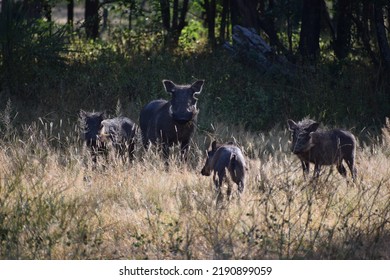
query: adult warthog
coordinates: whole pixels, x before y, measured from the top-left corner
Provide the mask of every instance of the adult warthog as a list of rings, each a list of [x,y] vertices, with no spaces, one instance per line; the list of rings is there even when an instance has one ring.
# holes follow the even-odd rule
[[[216,141],[212,141],[211,149],[207,153],[207,158],[204,166],[201,171],[201,174],[205,176],[210,176],[213,171],[213,179],[217,193],[219,198],[222,198],[221,190],[220,189],[222,185],[224,180],[227,179],[226,175],[226,171],[228,171],[231,179],[236,185],[237,183],[239,193],[243,192],[245,184],[246,165],[244,157],[240,149],[236,146],[230,143],[226,144],[219,145]],[[228,198],[230,197],[232,190],[230,182],[228,180],[228,187],[227,194]]]
[[[146,148],[149,143],[155,144],[160,143],[162,146],[164,157],[167,159],[169,155],[169,148],[174,144],[181,143],[181,155],[182,159],[186,159],[190,140],[194,132],[197,122],[198,111],[197,106],[197,99],[195,95],[201,92],[204,82],[203,80],[199,80],[190,85],[177,85],[169,80],[163,80],[163,84],[165,88],[166,92],[170,93],[172,97],[170,101],[164,100],[154,100],[147,104],[140,112],[140,125],[143,144]]]
[[[346,162],[349,168],[353,179],[358,175],[355,166],[356,141],[354,136],[348,131],[337,129],[318,131],[319,123],[309,119],[305,119],[297,123],[292,120],[288,120],[288,126],[290,131],[292,131],[292,142],[291,151],[298,156],[301,161],[303,170],[305,177],[309,172],[310,162],[315,164],[314,173],[314,177],[319,177],[321,165],[331,165],[336,164],[338,172],[342,175],[346,177],[346,170],[342,163],[343,159]]]

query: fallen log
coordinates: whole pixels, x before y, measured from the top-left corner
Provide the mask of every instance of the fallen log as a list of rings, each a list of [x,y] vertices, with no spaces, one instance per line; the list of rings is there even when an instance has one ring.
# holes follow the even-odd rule
[[[256,65],[259,70],[265,73],[277,74],[279,73],[287,76],[292,79],[296,72],[295,65],[288,61],[285,56],[277,54],[260,35],[252,28],[246,28],[236,24],[233,28],[233,33],[232,37],[233,43],[231,44],[225,41],[224,47],[235,56],[248,62]]]

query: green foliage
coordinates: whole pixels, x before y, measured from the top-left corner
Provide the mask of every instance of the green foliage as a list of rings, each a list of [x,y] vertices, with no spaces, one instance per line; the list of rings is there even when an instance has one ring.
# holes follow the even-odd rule
[[[179,41],[179,48],[183,50],[183,51],[187,53],[196,52],[200,50],[206,43],[205,41],[206,35],[206,31],[205,29],[200,22],[192,19],[193,20],[190,20],[187,26],[182,30],[181,35]]]
[[[64,54],[69,52],[66,33],[66,27],[59,27],[50,22],[40,19],[29,18],[21,5],[12,1],[8,1],[8,5],[5,5],[5,10],[0,13],[0,41],[2,62],[0,65],[0,82],[3,86],[3,88],[9,90],[13,95],[24,98],[38,98],[40,94],[35,93],[40,90],[34,87],[41,81],[54,71],[58,74],[65,61]]]

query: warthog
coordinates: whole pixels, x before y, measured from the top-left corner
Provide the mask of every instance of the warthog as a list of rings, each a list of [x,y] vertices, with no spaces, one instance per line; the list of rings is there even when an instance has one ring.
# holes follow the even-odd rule
[[[117,155],[121,157],[125,162],[126,160],[125,155],[127,151],[130,162],[134,158],[135,138],[137,127],[133,121],[128,118],[124,117],[118,117],[110,119],[106,119],[101,122],[101,126],[99,132],[99,140],[103,143],[111,142],[116,151]]]
[[[309,119],[305,119],[297,123],[292,120],[288,120],[288,126],[292,133],[292,143],[291,150],[301,160],[304,176],[309,173],[310,162],[315,164],[314,173],[314,177],[319,177],[321,165],[331,165],[336,164],[338,172],[342,175],[346,177],[346,170],[342,163],[343,159],[346,162],[349,168],[353,179],[355,179],[357,175],[357,171],[354,164],[356,148],[356,142],[355,138],[350,132],[338,129],[334,129],[325,131],[317,131],[319,123]]]
[[[197,122],[197,116],[199,111],[196,107],[197,99],[195,95],[201,92],[204,82],[203,80],[199,80],[190,85],[175,85],[171,80],[163,80],[163,84],[165,88],[166,92],[170,93],[172,97],[170,101],[164,100],[156,100],[152,101],[143,108],[140,113],[140,125],[142,136],[143,145],[147,147],[149,143],[155,144],[158,143],[162,145],[164,157],[167,159],[169,155],[169,148],[174,144],[181,144],[181,158],[186,160],[189,147],[189,143],[195,129]]]
[[[81,109],[79,113],[80,118],[81,128],[83,132],[84,140],[91,153],[93,162],[96,163],[98,154],[102,154],[107,158],[107,148],[104,142],[99,141],[98,136],[102,121],[104,120],[105,116],[103,112],[87,112]]]
[[[226,176],[226,170],[228,170],[230,177],[233,182],[237,184],[239,193],[242,193],[244,189],[245,181],[246,166],[244,157],[240,149],[236,146],[232,144],[226,144],[218,145],[216,141],[212,141],[211,150],[207,151],[207,158],[204,166],[201,171],[201,174],[205,176],[210,176],[213,170],[213,180],[215,184],[216,191],[220,194],[220,189],[224,180]],[[228,185],[227,196],[229,197],[232,191],[230,183],[228,181]],[[215,177],[218,176],[218,179]]]

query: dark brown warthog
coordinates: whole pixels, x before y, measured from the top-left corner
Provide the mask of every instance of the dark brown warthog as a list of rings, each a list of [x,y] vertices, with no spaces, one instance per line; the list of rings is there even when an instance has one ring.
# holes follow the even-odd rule
[[[117,118],[107,119],[101,121],[101,126],[99,132],[99,139],[102,143],[106,143],[110,142],[115,149],[117,155],[121,157],[124,162],[126,161],[126,152],[130,161],[134,159],[134,152],[135,144],[136,138],[135,140],[137,126],[133,121],[128,118],[124,117],[115,117]]]
[[[181,143],[181,154],[183,159],[186,159],[189,143],[195,129],[197,122],[197,116],[199,111],[196,107],[197,101],[195,95],[201,92],[204,82],[203,80],[199,80],[190,85],[175,85],[172,81],[166,80],[162,80],[166,91],[172,95],[171,101],[163,100],[156,100],[152,101],[143,108],[140,113],[140,125],[143,144],[146,148],[149,143],[155,144],[159,142],[162,146],[164,156],[167,160],[169,153],[169,147],[175,144]]]
[[[103,112],[87,112],[81,109],[79,114],[80,118],[80,122],[82,131],[83,132],[84,140],[91,153],[93,163],[97,163],[97,156],[100,154],[104,155],[104,157],[107,157],[107,148],[104,142],[99,141],[98,136],[102,121],[104,120],[105,116]]]
[[[319,123],[309,119],[305,119],[297,123],[292,120],[288,120],[288,126],[292,133],[292,144],[291,151],[298,156],[301,161],[304,174],[305,176],[309,171],[310,162],[315,164],[314,173],[314,177],[319,177],[321,165],[329,165],[336,164],[338,170],[341,175],[346,176],[346,170],[342,163],[343,159],[346,162],[349,168],[353,179],[356,179],[357,171],[354,164],[356,148],[356,142],[355,138],[350,132],[338,129],[336,129],[325,131],[317,131]]]
[[[213,179],[217,192],[220,193],[220,189],[224,180],[226,176],[226,170],[228,170],[230,177],[233,182],[237,184],[239,193],[242,193],[244,189],[245,181],[246,166],[244,157],[241,151],[238,147],[231,144],[225,144],[219,145],[213,140],[211,149],[207,153],[207,158],[204,166],[201,171],[201,174],[205,176],[210,176],[213,170]],[[229,197],[231,194],[231,186],[232,185],[228,184],[227,196]],[[218,176],[218,179],[215,177]]]

